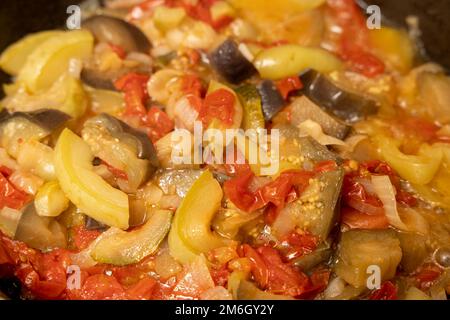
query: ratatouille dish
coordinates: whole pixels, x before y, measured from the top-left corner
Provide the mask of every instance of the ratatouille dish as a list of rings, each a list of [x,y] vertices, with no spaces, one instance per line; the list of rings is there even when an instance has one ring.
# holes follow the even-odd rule
[[[6,95],[0,102],[0,293],[5,299],[299,299],[446,300],[450,291],[450,79],[440,65],[425,61],[409,31],[390,27],[368,28],[366,15],[353,0],[115,0],[84,12],[79,30],[51,30],[31,34],[8,47],[0,56],[0,66],[13,79],[3,87]],[[268,132],[270,142],[277,131],[279,147],[276,172],[264,173],[262,163],[249,161],[249,149],[235,148],[246,162],[226,162],[178,163],[173,156],[177,131],[194,136],[196,123],[219,130],[234,129]],[[191,144],[182,148],[194,152]]]

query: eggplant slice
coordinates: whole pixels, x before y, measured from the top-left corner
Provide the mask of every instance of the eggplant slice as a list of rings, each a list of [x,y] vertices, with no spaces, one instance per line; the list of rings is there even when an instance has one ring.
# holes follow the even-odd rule
[[[43,109],[31,112],[15,112],[11,113],[4,109],[0,113],[0,126],[1,126],[10,121],[14,121],[14,119],[20,118],[30,122],[37,125],[43,129],[49,134],[60,127],[71,118],[70,116],[65,113],[58,110],[50,109]]]
[[[211,53],[209,59],[212,66],[218,74],[231,84],[238,84],[254,75],[258,72],[251,62],[246,59],[244,55],[240,51],[238,45],[233,39],[228,39]]]
[[[140,159],[144,159],[149,160],[152,166],[156,167],[158,166],[158,162],[155,149],[151,141],[146,134],[133,128],[124,122],[110,115],[103,113],[87,121],[84,126],[84,130],[88,130],[92,126],[98,126],[103,127],[114,137],[133,147],[136,151],[136,156]],[[88,131],[82,131],[86,133]]]
[[[85,20],[82,24],[82,27],[91,31],[97,41],[108,43],[119,46],[128,52],[140,52],[148,54],[152,46],[150,42],[143,32],[137,27],[121,19],[115,17],[104,15],[95,15]]]
[[[261,97],[262,106],[264,117],[266,121],[270,121],[273,117],[285,107],[286,103],[281,94],[277,88],[274,82],[270,80],[263,80],[257,87],[259,93]]]
[[[150,54],[150,50],[152,46],[150,42],[143,32],[137,27],[121,19],[105,15],[95,15],[83,21],[82,27],[90,31],[94,36],[97,42],[101,42],[115,45],[124,49],[127,53],[132,52],[140,52],[146,54]],[[126,68],[122,68],[118,70],[104,71],[98,71],[95,67],[88,64],[84,66],[80,76],[82,82],[94,88],[115,91],[114,81],[124,75],[130,72],[147,73],[151,71],[143,67]]]
[[[128,193],[135,193],[140,186],[151,177],[158,167],[159,163],[154,146],[149,138],[146,134],[131,127],[112,116],[105,114],[101,114],[86,121],[82,130],[82,138],[90,147],[94,155],[109,164],[125,173],[127,178],[117,178],[120,189]]]
[[[378,106],[375,101],[351,92],[341,89],[327,77],[324,75],[314,70],[309,70],[300,76],[304,87],[302,93],[310,99],[325,111],[328,113],[349,124],[357,122],[371,115],[376,114],[378,110]]]

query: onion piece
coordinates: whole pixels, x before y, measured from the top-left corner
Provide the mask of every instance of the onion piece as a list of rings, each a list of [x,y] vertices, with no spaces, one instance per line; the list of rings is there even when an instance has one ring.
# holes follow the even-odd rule
[[[6,150],[4,148],[0,148],[0,166],[4,166],[14,171],[18,170],[19,167],[17,163],[14,159],[10,157]]]
[[[227,289],[226,289],[222,286],[217,286],[215,287],[207,290],[200,294],[200,300],[232,300],[232,296]]]
[[[198,297],[198,295],[206,291],[215,287],[215,285],[208,267],[206,258],[202,255],[199,255],[190,263],[184,266],[184,270],[177,283],[173,290],[174,295],[177,297],[183,297],[186,299],[194,299]]]
[[[372,175],[372,184],[375,192],[383,204],[386,216],[390,224],[391,225],[399,229],[404,231],[408,231],[408,228],[401,219],[398,212],[397,207],[396,196],[396,192],[388,176],[378,176]]]
[[[367,135],[358,134],[356,135],[351,136],[344,141],[345,145],[340,145],[336,147],[337,150],[342,153],[348,152],[349,153],[353,152],[358,145],[360,143],[363,141],[368,139]]]
[[[94,266],[99,263],[91,257],[91,253],[98,243],[104,239],[115,235],[119,233],[119,229],[115,228],[110,228],[99,236],[85,249],[77,253],[72,254],[70,257],[73,264],[80,266],[80,268],[89,268]]]
[[[13,239],[15,235],[21,218],[23,213],[23,212],[15,209],[7,208],[9,207],[4,207],[4,208],[0,210],[0,231],[2,232],[7,236]]]
[[[155,259],[155,272],[163,279],[168,279],[175,276],[182,271],[182,265],[175,259],[170,255],[169,250],[162,249],[159,255]]]
[[[347,284],[346,283],[342,278],[338,277],[335,278],[329,282],[328,287],[325,289],[324,294],[324,298],[327,299],[333,299],[341,295],[343,292]]]
[[[306,120],[298,125],[298,127],[302,136],[310,136],[323,145],[333,145],[346,146],[345,142],[334,137],[327,135],[323,132],[322,127],[318,123],[311,120]]]
[[[79,59],[70,59],[69,62],[68,72],[72,77],[76,79],[80,79],[80,75],[82,70],[82,61]]]
[[[9,178],[9,181],[17,188],[23,191],[28,194],[32,195],[36,195],[38,190],[44,183],[43,179],[31,173],[22,170],[18,170],[13,172]]]

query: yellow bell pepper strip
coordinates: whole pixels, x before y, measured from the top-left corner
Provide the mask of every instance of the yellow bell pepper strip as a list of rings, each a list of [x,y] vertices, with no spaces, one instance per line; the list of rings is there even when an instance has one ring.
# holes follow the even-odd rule
[[[25,84],[27,90],[34,93],[48,89],[62,74],[68,70],[69,64],[71,59],[87,59],[91,54],[93,49],[94,39],[91,33],[85,30],[77,30],[64,33],[56,37],[52,37],[44,42],[31,53],[27,59],[25,64],[18,75],[17,81]]]
[[[434,177],[439,169],[442,161],[443,155],[441,150],[429,146],[425,144],[423,144],[417,155],[408,155],[401,152],[398,147],[392,139],[385,137],[377,137],[376,140],[379,148],[380,154],[389,165],[398,172],[399,175],[404,179],[414,184],[424,185],[429,183]]]
[[[172,227],[169,236],[169,248],[172,256],[182,262],[190,261],[192,257],[201,253],[206,253],[213,249],[226,245],[230,241],[219,236],[211,230],[211,222],[216,212],[220,207],[223,195],[222,189],[220,185],[214,178],[211,172],[205,171],[194,183],[186,195],[176,213]],[[208,201],[204,200],[206,196]],[[186,253],[183,252],[187,249]]]
[[[11,75],[16,76],[20,71],[31,53],[44,42],[49,39],[63,34],[63,31],[43,31],[41,32],[35,33],[27,36],[23,38],[11,45],[4,51],[0,57],[0,67],[6,72]]]
[[[75,204],[82,212],[96,220],[110,226],[119,228],[124,230],[128,229],[129,211],[128,196],[123,192],[114,188],[94,172],[92,162],[94,157],[88,145],[79,137],[69,129],[65,129],[60,136],[55,148],[55,166],[56,174],[62,189],[71,202]]]
[[[381,29],[377,29],[369,30],[369,40],[375,54],[380,60],[384,61],[386,65],[399,71],[402,73],[408,72],[411,68],[413,64],[414,54],[414,47],[406,32],[386,27],[382,27]]]
[[[342,62],[334,55],[323,49],[305,47],[297,45],[282,45],[279,46],[263,50],[256,57],[254,63],[262,78],[276,80],[297,75],[303,70],[311,68],[323,73],[327,73],[333,71],[338,70],[342,68]]]

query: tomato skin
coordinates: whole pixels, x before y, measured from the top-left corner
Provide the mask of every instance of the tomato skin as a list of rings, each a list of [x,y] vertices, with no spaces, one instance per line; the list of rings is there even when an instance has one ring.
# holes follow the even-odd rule
[[[397,192],[397,201],[412,206],[416,205],[416,200],[412,195],[401,189],[400,179],[393,169],[386,163],[378,160],[365,162],[360,164],[357,170],[349,172],[345,175],[342,192],[343,198],[343,206],[341,212],[341,222],[352,229],[385,229],[389,227],[389,221],[386,216],[384,210],[383,205],[377,195],[368,193],[361,181],[366,179],[369,184],[372,175],[388,175]]]
[[[287,198],[293,190],[298,194],[304,191],[309,184],[309,179],[315,176],[315,172],[291,170],[284,172],[276,179],[254,192],[249,191],[249,185],[254,176],[253,172],[249,168],[241,170],[237,176],[229,180],[224,183],[224,191],[226,196],[240,209],[247,212],[251,212],[262,208],[271,202],[279,211],[284,207]],[[296,196],[288,199],[292,201]]]
[[[287,99],[292,92],[299,90],[303,88],[303,84],[298,76],[291,76],[293,77],[288,77],[284,79],[280,80],[276,82],[276,85],[282,96],[286,101]]]
[[[12,174],[13,171],[7,167],[1,166],[0,169],[0,209],[3,209],[4,207],[8,207],[12,209],[18,209],[22,208],[25,204],[31,200],[31,197],[27,194],[14,186],[7,178]]]
[[[364,75],[367,77],[374,77],[383,73],[385,69],[384,63],[378,59],[378,58],[371,54],[366,52],[352,51],[348,49],[344,49],[344,53],[342,54],[343,58],[349,62],[350,66],[354,71]]]
[[[338,167],[336,162],[332,160],[328,160],[330,161],[324,161],[318,162],[315,166],[315,167],[314,171],[318,173],[323,173],[336,170]]]
[[[99,230],[90,230],[86,229],[84,225],[80,225],[72,228],[71,231],[73,244],[79,251],[83,250],[89,246],[101,233]]]
[[[126,298],[126,294],[123,288],[114,276],[108,276],[104,274],[99,274],[90,276],[85,280],[80,289],[69,290],[71,291],[68,295],[69,299],[74,300],[117,300]]]
[[[383,62],[369,52],[370,46],[367,29],[364,16],[354,0],[327,0],[327,9],[337,25],[342,30],[339,37],[337,52],[348,64],[353,71],[360,73],[368,77],[374,77],[384,72],[385,66]]]
[[[234,112],[235,114],[234,106],[236,101],[236,97],[228,90],[221,88],[210,93],[205,96],[202,107],[200,111],[199,116],[205,126],[209,125],[213,119],[217,119],[221,121],[224,125],[231,125],[233,122]]]
[[[201,97],[204,90],[203,87],[202,83],[200,79],[197,75],[192,74],[188,74],[188,75],[183,76],[181,83],[181,91],[187,95],[193,95],[197,97]]]
[[[399,125],[405,134],[407,139],[431,144],[436,143],[450,143],[450,136],[447,136],[439,134],[440,127],[434,123],[426,119],[410,115],[403,111],[398,117],[398,118],[394,120],[395,124]]]
[[[144,122],[148,129],[148,134],[153,142],[155,142],[167,134],[171,132],[174,128],[174,123],[165,112],[158,108],[153,105],[149,110]]]
[[[320,268],[316,270],[315,270],[310,277],[310,284],[307,289],[307,292],[306,292],[300,297],[305,298],[313,298],[318,294],[326,289],[328,285],[331,273],[330,269]]]
[[[422,289],[426,289],[430,287],[437,278],[441,275],[443,271],[440,267],[433,263],[428,263],[418,268],[414,275],[414,279],[418,288]]]
[[[307,276],[300,271],[296,270],[290,265],[283,263],[280,255],[277,250],[266,246],[258,247],[257,251],[267,267],[268,273],[268,284],[267,288],[271,293],[289,295],[294,297],[299,296],[305,292],[309,284],[309,280]]]
[[[226,287],[228,282],[228,278],[231,272],[228,269],[227,264],[222,265],[219,269],[211,268],[210,272],[213,280],[216,286],[221,286]]]
[[[70,264],[70,259],[68,251],[61,249],[57,249],[47,253],[41,253],[35,250],[29,248],[22,242],[12,240],[0,233],[0,245],[4,253],[8,258],[7,264],[11,264],[14,269],[14,273],[18,279],[22,282],[24,287],[30,291],[36,299],[58,299],[62,298],[67,284],[66,275],[67,268]]]
[[[267,289],[269,282],[269,271],[264,261],[256,250],[254,250],[249,244],[244,244],[242,247],[243,255],[248,258],[251,262],[252,266],[251,271],[255,280],[258,284],[261,289]]]
[[[327,287],[329,279],[331,273],[329,269],[321,268],[317,269],[312,273],[310,278],[301,271],[294,268],[291,264],[283,262],[279,251],[269,246],[263,246],[253,249],[248,243],[241,246],[240,255],[246,257],[251,260],[252,264],[251,272],[256,283],[261,289],[269,291],[275,294],[287,295],[298,298],[312,298]]]
[[[341,222],[347,226],[352,229],[385,229],[389,228],[389,222],[387,218],[384,213],[380,214],[371,215],[360,212],[352,208],[345,207],[341,209]]]
[[[380,289],[373,291],[369,298],[369,300],[397,300],[397,288],[392,282],[388,281],[387,281],[382,284],[382,285]]]
[[[226,168],[234,177],[224,183],[224,193],[238,208],[246,212],[252,212],[268,205],[266,212],[266,221],[269,225],[274,222],[280,210],[284,208],[285,204],[294,201],[309,185],[309,180],[319,174],[324,172],[333,170],[337,167],[336,162],[318,162],[313,171],[299,170],[288,170],[280,174],[276,179],[253,192],[249,190],[249,186],[255,175],[251,170],[250,165],[227,165]]]
[[[128,180],[128,177],[126,172],[122,170],[116,168],[110,165],[110,164],[103,160],[101,160],[101,164],[105,165],[109,171],[113,174],[114,177],[119,179]]]
[[[100,265],[81,271],[81,288],[73,288],[67,287],[67,267],[71,265],[70,252],[63,249],[56,249],[47,253],[42,253],[30,248],[25,244],[19,241],[11,240],[0,232],[0,264],[1,268],[8,266],[12,267],[13,272],[22,283],[25,288],[37,299],[73,299],[77,300],[122,299],[140,300],[153,298],[153,294],[158,285],[158,281],[148,275],[148,272],[154,270],[152,262],[154,257],[147,258],[135,265],[124,267],[116,267],[105,265]],[[111,276],[104,275],[107,270],[112,272]]]
[[[124,92],[125,96],[126,109],[123,115],[132,116],[144,117],[146,114],[145,102],[148,100],[147,85],[150,76],[146,75],[132,72],[125,75],[118,79],[115,83],[115,87],[119,90]]]
[[[384,213],[383,204],[377,196],[368,194],[365,189],[363,185],[359,182],[355,181],[354,177],[346,176],[344,179],[343,190],[343,194],[344,202],[350,207],[363,213],[370,215],[383,215]]]
[[[103,273],[100,273],[89,276],[87,276],[83,279],[81,288],[68,290],[67,297],[70,300],[150,300],[153,298],[153,294],[157,284],[156,280],[150,276],[146,276],[130,287],[126,288],[122,285],[114,275],[109,276]]]
[[[295,231],[291,231],[284,239],[281,239],[281,245],[280,243],[281,250],[288,261],[295,259],[312,252],[316,249],[319,243],[319,238],[311,234],[306,232],[302,234]]]
[[[158,284],[158,283],[154,278],[147,276],[131,287],[127,289],[126,294],[127,292],[128,298],[128,299],[133,300],[149,300],[153,298],[153,294]]]
[[[385,175],[389,176],[391,182],[396,189],[396,200],[401,203],[407,206],[412,207],[417,206],[418,202],[416,198],[410,193],[402,189],[400,178],[399,176],[386,162],[377,160],[374,160],[362,163],[359,170],[367,170],[371,174],[376,174]]]
[[[126,107],[123,116],[124,120],[134,126],[136,118],[140,129],[147,133],[152,142],[156,142],[165,135],[173,130],[174,124],[165,112],[154,106],[147,111],[145,104],[149,98],[147,90],[147,83],[149,79],[148,75],[131,72],[118,79],[115,83],[115,87],[119,90],[123,91],[125,96],[125,101]]]

